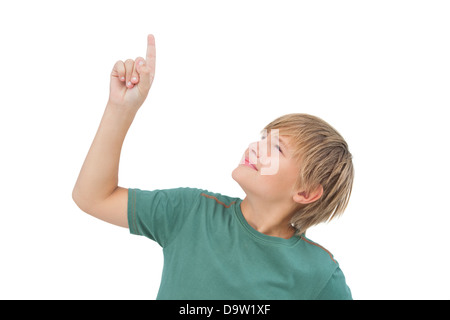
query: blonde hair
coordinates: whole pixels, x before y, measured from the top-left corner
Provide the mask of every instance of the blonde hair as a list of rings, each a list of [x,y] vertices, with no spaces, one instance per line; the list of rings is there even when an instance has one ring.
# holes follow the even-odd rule
[[[280,135],[289,136],[291,141],[289,146],[292,151],[293,158],[297,160],[300,165],[299,175],[295,187],[300,188],[308,193],[312,192],[322,185],[323,193],[319,199],[311,203],[299,206],[294,213],[291,222],[298,235],[302,234],[311,226],[328,221],[342,214],[347,206],[351,194],[354,176],[354,170],[352,160],[352,156],[344,139],[335,129],[322,119],[308,114],[295,113],[282,116],[269,123],[264,129],[268,132],[272,129],[278,129]]]

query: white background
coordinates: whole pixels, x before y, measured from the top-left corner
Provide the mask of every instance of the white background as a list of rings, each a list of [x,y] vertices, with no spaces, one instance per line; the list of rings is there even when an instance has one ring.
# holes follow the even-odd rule
[[[346,139],[354,156],[356,175],[352,197],[347,211],[341,219],[310,229],[308,236],[331,251],[342,267],[355,299],[449,299],[449,186],[448,109],[450,101],[450,6],[448,1],[187,1],[3,1],[0,6],[0,104],[1,163],[0,168],[0,299],[155,299],[158,289],[162,266],[162,253],[157,244],[143,237],[129,235],[128,230],[104,223],[80,211],[71,198],[72,188],[99,124],[108,97],[110,72],[115,61],[145,55],[147,33],[155,34],[157,50],[156,77],[148,99],[139,112],[127,136],[122,152],[119,185],[149,189],[189,186],[202,188],[232,196],[245,196],[230,175],[248,144],[259,137],[259,131],[271,120],[286,113],[301,112],[317,115],[336,127]]]

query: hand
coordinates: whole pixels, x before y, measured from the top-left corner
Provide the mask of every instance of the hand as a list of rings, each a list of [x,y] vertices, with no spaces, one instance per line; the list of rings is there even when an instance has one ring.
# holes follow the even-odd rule
[[[117,61],[113,69],[111,74],[109,104],[121,107],[130,108],[136,112],[146,99],[154,78],[155,70],[155,61],[156,55],[155,44],[155,40],[154,36],[150,34],[147,39],[147,48],[146,59],[139,57],[135,60],[129,59],[124,62],[122,61]]]

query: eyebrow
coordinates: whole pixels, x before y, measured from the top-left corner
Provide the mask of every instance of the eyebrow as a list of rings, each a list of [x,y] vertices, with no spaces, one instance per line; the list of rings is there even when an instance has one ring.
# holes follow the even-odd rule
[[[288,150],[289,149],[286,143],[281,137],[279,134],[277,137],[278,138],[278,142],[282,145],[285,150]],[[261,136],[266,137],[264,134]]]

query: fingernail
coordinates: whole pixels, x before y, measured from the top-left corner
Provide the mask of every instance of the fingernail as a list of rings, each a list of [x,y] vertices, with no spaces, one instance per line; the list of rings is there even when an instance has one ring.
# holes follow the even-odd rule
[[[136,80],[137,82],[137,78],[135,77],[134,76],[131,80],[135,82]]]
[[[132,84],[130,80],[127,84],[129,86],[133,85]]]
[[[123,81],[125,80],[125,77],[121,77],[120,80]]]
[[[144,65],[144,61],[142,59],[139,63],[140,66]]]

